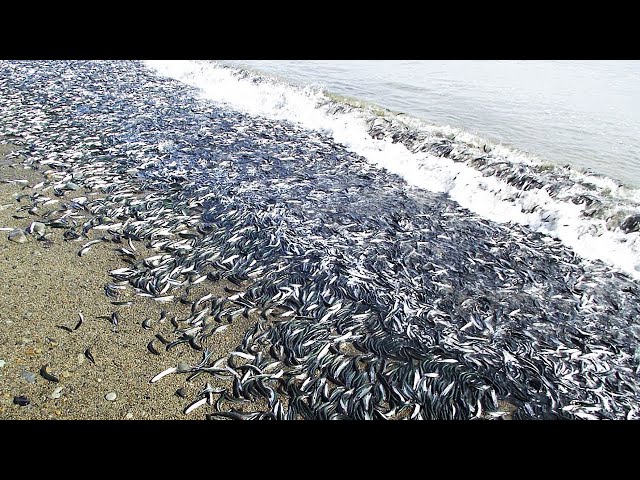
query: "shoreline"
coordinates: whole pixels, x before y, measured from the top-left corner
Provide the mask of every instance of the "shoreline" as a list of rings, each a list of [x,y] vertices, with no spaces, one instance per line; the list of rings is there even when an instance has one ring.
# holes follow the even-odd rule
[[[1,260],[0,361],[4,416],[8,418],[153,419],[503,419],[638,419],[638,405],[638,284],[622,272],[598,261],[587,262],[558,238],[514,221],[503,224],[475,213],[447,193],[414,188],[401,176],[374,163],[363,152],[341,143],[325,131],[210,103],[193,87],[155,75],[138,62],[8,63],[4,63],[2,142],[21,146],[0,160]],[[571,230],[571,225],[538,204],[535,195],[545,195],[535,177],[494,155],[474,159],[476,150],[451,154],[442,161],[476,161],[509,185],[504,194],[535,191],[520,197],[532,212],[519,211],[522,202],[510,206],[526,217],[530,212]],[[400,132],[392,125],[367,126],[363,141],[371,147]],[[446,139],[424,141],[425,156],[463,145]],[[557,177],[558,196],[568,194],[576,182],[566,183]],[[569,210],[580,216],[590,198]]]
[[[129,286],[120,301],[132,300],[132,305],[113,305],[104,290],[105,284],[113,281],[108,272],[126,265],[112,242],[100,242],[80,257],[78,252],[88,239],[63,240],[63,229],[45,227],[49,240],[42,241],[27,232],[25,244],[8,240],[8,230],[0,233],[0,299],[0,419],[202,419],[205,408],[185,416],[184,409],[198,397],[207,380],[215,384],[215,379],[199,377],[188,383],[183,375],[169,375],[153,385],[148,381],[160,372],[182,361],[191,365],[199,362],[202,356],[187,345],[178,345],[168,351],[155,341],[159,355],[152,354],[146,347],[156,333],[168,338],[174,337],[171,316],[188,316],[189,308],[176,301],[162,304],[133,295]],[[36,191],[30,187],[41,181],[42,175],[35,171],[12,167],[6,156],[12,146],[0,145],[0,227],[25,229],[47,211],[46,206],[33,215],[20,210],[19,195],[31,195]],[[250,319],[233,321],[225,332],[211,338],[207,345],[217,358],[227,354],[239,344]],[[225,296],[223,282],[212,284],[191,287],[190,296],[197,298],[204,290]],[[63,202],[84,194],[80,190],[67,192],[59,201]],[[41,368],[46,365],[58,382],[48,380],[41,375]],[[26,396],[31,402],[26,407],[14,404],[15,396]],[[116,311],[121,320],[115,329],[108,319]],[[141,242],[134,242],[139,255],[148,252]],[[151,330],[144,330],[140,324],[146,319],[151,319]],[[175,394],[178,388],[184,388],[185,399]],[[106,395],[116,393],[115,401],[106,400]],[[88,348],[96,364],[84,355]],[[28,183],[5,183],[14,178]],[[166,319],[160,320],[160,310],[166,310]],[[81,313],[85,321],[74,331],[80,318]],[[94,231],[89,240],[101,237]]]

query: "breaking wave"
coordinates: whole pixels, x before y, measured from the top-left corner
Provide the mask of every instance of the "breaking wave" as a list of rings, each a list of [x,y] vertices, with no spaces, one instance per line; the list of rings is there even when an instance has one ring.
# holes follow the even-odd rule
[[[206,61],[146,61],[145,65],[160,75],[172,78],[199,89],[203,98],[249,114],[295,123],[305,128],[323,131],[335,140],[374,164],[402,177],[410,187],[443,193],[477,215],[501,223],[513,222],[558,239],[577,253],[586,263],[600,260],[640,280],[640,190],[628,188],[611,178],[547,162],[528,153],[500,144],[495,144],[450,126],[438,126],[364,102],[337,96],[313,86],[295,86],[282,79],[243,69]]]

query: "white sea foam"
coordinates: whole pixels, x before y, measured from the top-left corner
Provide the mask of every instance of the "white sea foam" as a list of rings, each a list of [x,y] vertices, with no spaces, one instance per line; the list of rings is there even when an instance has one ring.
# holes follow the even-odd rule
[[[570,195],[585,193],[612,198],[623,211],[639,213],[640,191],[626,188],[609,178],[591,175],[568,168],[564,172],[566,178],[578,182],[566,189],[566,195],[551,196],[548,186],[522,190],[495,176],[485,176],[479,171],[461,162],[420,152],[414,153],[401,143],[394,143],[390,138],[376,139],[368,134],[367,122],[372,112],[364,108],[336,108],[336,102],[318,88],[294,86],[273,78],[259,78],[250,72],[219,65],[212,62],[184,61],[149,61],[145,64],[159,74],[198,88],[204,98],[250,114],[297,123],[306,128],[324,131],[336,141],[375,164],[403,177],[410,186],[445,193],[462,206],[483,217],[498,222],[512,222],[528,226],[533,230],[557,238],[585,259],[602,261],[629,274],[636,279],[640,279],[640,232],[626,234],[618,229],[608,230],[604,219],[585,217],[582,213],[586,206],[568,201]],[[468,147],[482,148],[488,144],[485,140],[449,126],[428,125],[416,119],[395,117],[410,128],[441,137],[452,138]],[[542,161],[534,156],[502,145],[490,145],[492,155],[501,157],[512,164],[537,165]],[[588,192],[584,188],[585,183],[592,186]]]

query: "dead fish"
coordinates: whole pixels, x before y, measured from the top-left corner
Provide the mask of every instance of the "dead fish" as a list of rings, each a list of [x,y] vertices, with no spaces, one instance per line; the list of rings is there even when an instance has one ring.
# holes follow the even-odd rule
[[[174,300],[174,296],[172,295],[167,295],[169,296],[157,297],[153,297],[153,300],[159,302],[169,302]]]
[[[113,224],[107,224],[99,225],[92,227],[95,230],[107,230],[111,229],[115,230],[122,226],[122,223],[117,223]]]
[[[150,383],[155,383],[165,376],[173,373],[177,372],[177,367],[171,367],[161,372],[155,376],[150,380]]]
[[[85,357],[94,364],[96,363],[94,358],[89,348],[87,348],[84,352]]]
[[[198,351],[202,351],[204,347],[203,347],[199,344],[197,342],[195,339],[196,338],[190,338],[188,342],[192,348]]]
[[[148,350],[152,353],[156,355],[160,355],[160,353],[155,347],[153,343],[154,343],[154,340],[151,340],[147,345]]]
[[[80,235],[76,232],[73,230],[66,230],[63,234],[63,238],[66,240],[74,240],[80,238]]]
[[[167,351],[176,346],[181,344],[186,343],[190,341],[190,339],[185,338],[181,338],[167,344],[166,345],[166,349]]]
[[[133,260],[136,260],[136,257],[134,253],[130,251],[123,247],[121,247],[115,250],[117,251],[123,255]]]
[[[82,246],[78,253],[78,256],[82,257],[83,256],[90,250],[92,246],[98,243],[102,242],[102,240],[94,240],[89,242]]]
[[[78,330],[78,329],[82,324],[84,320],[83,314],[79,312],[79,320],[77,324],[76,325],[73,330]]]
[[[47,365],[42,366],[40,370],[40,373],[42,377],[49,381],[57,383],[59,380],[57,377],[50,372],[48,363]]]
[[[187,414],[191,413],[194,410],[208,402],[207,401],[207,397],[205,397],[200,399],[193,403],[185,409],[184,413]]]
[[[192,367],[184,361],[180,361],[177,366],[176,369],[177,373],[186,373],[192,371]]]

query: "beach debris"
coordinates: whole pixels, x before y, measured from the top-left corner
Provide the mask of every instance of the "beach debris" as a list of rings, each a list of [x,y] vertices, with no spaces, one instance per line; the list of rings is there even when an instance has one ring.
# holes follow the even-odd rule
[[[14,404],[21,406],[25,406],[29,405],[31,401],[30,400],[27,396],[21,396],[23,395],[19,396],[14,396],[13,401]]]
[[[105,399],[108,401],[115,401],[117,397],[117,394],[114,392],[110,392],[105,395]]]
[[[45,235],[45,228],[46,228],[44,223],[34,221],[30,225],[28,229],[28,231],[30,234],[42,237]]]
[[[35,383],[36,379],[36,374],[23,369],[21,373],[21,377],[26,381],[29,383]]]
[[[176,372],[179,373],[185,373],[191,371],[191,366],[187,363],[183,361],[180,361],[177,366],[176,368]]]
[[[2,359],[0,359],[0,368],[2,368],[6,365],[6,361]]]
[[[65,388],[62,386],[60,386],[55,388],[50,396],[51,399],[57,399],[61,397],[62,395],[62,390]]]
[[[17,243],[25,243],[27,240],[23,230],[19,229],[14,229],[9,233],[8,238],[11,241]]]

